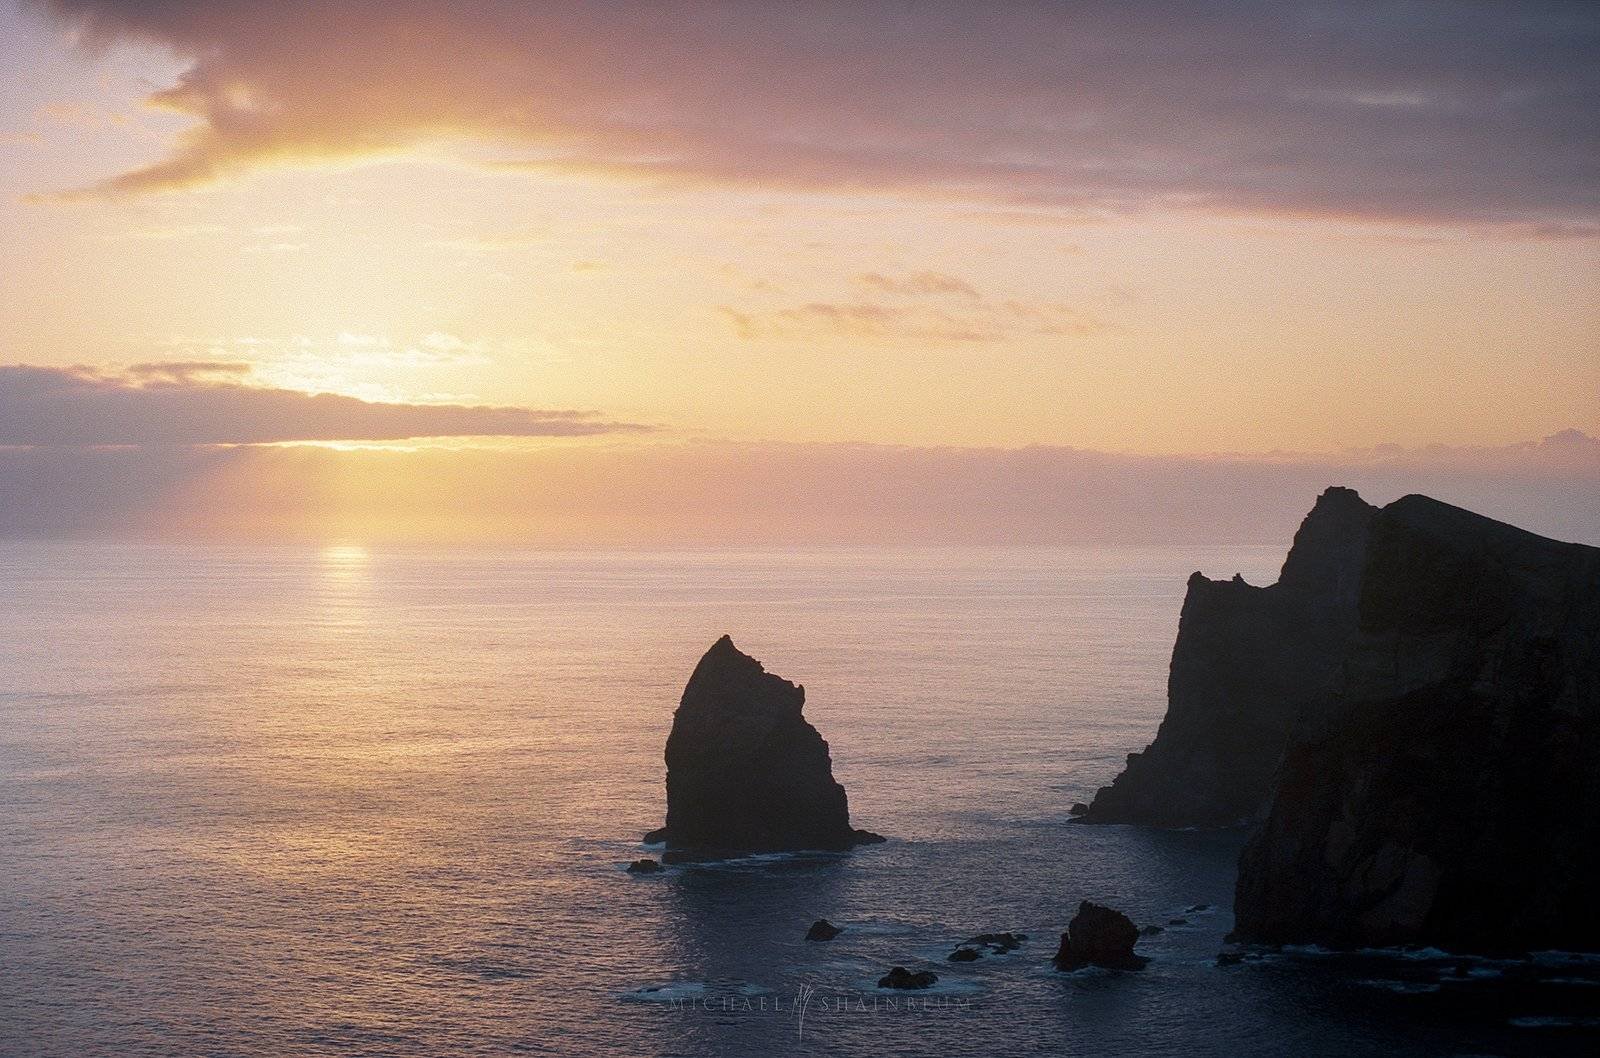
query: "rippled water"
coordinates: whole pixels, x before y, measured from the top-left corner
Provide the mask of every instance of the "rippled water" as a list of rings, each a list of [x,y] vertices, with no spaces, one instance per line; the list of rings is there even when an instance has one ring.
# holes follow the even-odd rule
[[[1270,582],[1280,549],[844,552],[626,555],[204,548],[6,542],[0,549],[0,1047],[3,1055],[372,1055],[1201,1054],[1586,1053],[1600,1037],[1591,969],[1544,957],[1554,984],[1524,985],[1522,965],[1293,954],[1226,968],[1213,963],[1227,929],[1237,835],[1068,826],[1067,813],[1155,731],[1185,575],[1195,568]],[[663,814],[661,750],[679,692],[698,655],[724,630],[776,672],[807,685],[807,714],[829,740],[857,822],[894,840],[841,857],[769,857],[633,877],[621,870]],[[1109,901],[1145,924],[1188,919],[1141,944],[1154,961],[1144,973],[1055,975],[1045,965],[1066,920],[1082,898]],[[956,940],[987,930],[1023,930],[1032,939],[1016,954],[960,966],[943,961]],[[930,993],[888,997],[871,986],[892,964],[935,967],[943,979]],[[801,940],[818,916],[847,927],[828,945]]]

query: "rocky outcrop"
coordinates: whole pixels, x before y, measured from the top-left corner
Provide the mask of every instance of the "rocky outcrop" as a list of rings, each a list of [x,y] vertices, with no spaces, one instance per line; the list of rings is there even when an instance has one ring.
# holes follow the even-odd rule
[[[1226,826],[1259,819],[1267,804],[1275,773],[1292,731],[1307,711],[1324,707],[1331,695],[1346,645],[1354,633],[1360,572],[1374,509],[1351,490],[1337,487],[1326,490],[1301,525],[1276,584],[1256,587],[1239,578],[1216,582],[1196,573],[1190,578],[1170,667],[1167,714],[1148,749],[1128,756],[1126,769],[1077,816],[1085,823],[1134,823],[1161,827]]]
[[[725,635],[706,652],[687,683],[666,744],[667,809],[665,826],[644,836],[646,842],[665,841],[668,861],[731,853],[792,850],[840,850],[884,839],[849,825],[846,791],[833,777],[828,745],[802,714],[804,688],[765,671],[759,662],[739,651]]]
[[[641,874],[658,873],[664,869],[660,863],[650,858],[640,858],[631,862],[626,869],[628,873]]]
[[[813,942],[824,942],[832,940],[842,932],[841,928],[834,925],[825,919],[818,919],[809,928],[804,939]]]
[[[1133,948],[1139,937],[1139,930],[1127,916],[1116,910],[1084,900],[1062,937],[1053,962],[1058,970],[1071,971],[1093,965],[1109,969],[1134,970],[1143,968],[1150,960],[1134,953]]]
[[[938,982],[938,975],[930,971],[912,972],[901,966],[895,966],[878,981],[878,988],[884,988],[906,990],[926,989]]]
[[[1425,944],[1466,951],[1600,949],[1600,907],[1593,890],[1600,868],[1600,549],[1557,543],[1418,495],[1385,507],[1372,521],[1359,596],[1359,627],[1345,656],[1346,675],[1327,708],[1306,718],[1288,748],[1270,812],[1242,855],[1235,904],[1238,938],[1254,941],[1370,945]]]

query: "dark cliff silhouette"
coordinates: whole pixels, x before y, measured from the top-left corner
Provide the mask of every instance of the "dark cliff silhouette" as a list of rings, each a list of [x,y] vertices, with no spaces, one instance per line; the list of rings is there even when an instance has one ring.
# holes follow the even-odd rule
[[[1241,857],[1235,908],[1239,940],[1369,945],[1429,944],[1460,951],[1600,950],[1600,903],[1593,899],[1593,879],[1600,875],[1600,549],[1550,540],[1417,494],[1376,510],[1346,488],[1324,492],[1297,534],[1278,584],[1263,588],[1191,577],[1172,662],[1168,711],[1155,740],[1083,813],[1084,821],[1176,826],[1260,823]]]
[[[1344,677],[1329,710],[1307,719],[1294,734],[1266,820],[1242,854],[1236,897],[1237,934],[1244,940],[1365,945],[1428,944],[1462,951],[1600,950],[1600,908],[1593,885],[1600,872],[1600,549],[1550,540],[1427,498],[1411,495],[1382,509],[1372,521],[1359,594],[1359,626],[1344,657]]]
[[[828,744],[803,716],[804,688],[765,671],[759,662],[739,651],[725,635],[706,652],[688,681],[666,745],[667,816],[665,826],[644,836],[647,842],[666,841],[668,861],[743,852],[798,850],[840,850],[883,839],[877,835],[850,827],[846,791],[833,777]]]
[[[1196,572],[1189,581],[1170,667],[1167,713],[1152,744],[1143,752],[1129,755],[1125,771],[1098,792],[1080,820],[1089,823],[1133,823],[1163,827],[1228,826],[1259,819],[1267,803],[1276,770],[1292,731],[1304,712],[1322,707],[1331,695],[1344,647],[1356,625],[1356,601],[1368,525],[1376,511],[1351,490],[1337,487],[1325,491],[1299,529],[1276,584],[1258,588],[1241,580],[1213,581]]]

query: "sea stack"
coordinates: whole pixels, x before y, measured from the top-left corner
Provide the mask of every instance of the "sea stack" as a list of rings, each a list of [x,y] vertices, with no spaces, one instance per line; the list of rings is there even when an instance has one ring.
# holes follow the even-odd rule
[[[644,836],[647,842],[666,842],[666,861],[751,852],[798,850],[841,850],[884,838],[850,826],[846,791],[833,777],[828,744],[803,716],[804,688],[765,671],[761,663],[738,650],[726,634],[705,653],[687,683],[665,747],[667,810],[665,826]]]
[[[1600,875],[1600,549],[1552,541],[1425,497],[1410,495],[1386,507],[1372,520],[1359,597],[1359,629],[1344,660],[1345,674],[1329,708],[1300,726],[1286,753],[1268,817],[1242,854],[1235,905],[1238,938],[1249,941],[1368,946],[1423,944],[1459,951],[1600,950],[1600,905],[1593,886]]]
[[[1348,488],[1327,489],[1301,524],[1275,585],[1251,586],[1241,578],[1213,581],[1196,572],[1189,580],[1169,673],[1168,710],[1153,742],[1141,753],[1129,754],[1124,771],[1076,815],[1084,823],[1129,823],[1163,827],[1221,827],[1257,821],[1266,809],[1276,771],[1295,725],[1307,711],[1323,707],[1331,696],[1343,654],[1356,626],[1356,603],[1369,526],[1376,510]]]
[[[1120,970],[1138,970],[1148,964],[1149,959],[1134,953],[1134,947],[1141,933],[1127,916],[1114,909],[1084,900],[1061,938],[1059,948],[1052,961],[1057,969],[1070,972],[1089,966]]]

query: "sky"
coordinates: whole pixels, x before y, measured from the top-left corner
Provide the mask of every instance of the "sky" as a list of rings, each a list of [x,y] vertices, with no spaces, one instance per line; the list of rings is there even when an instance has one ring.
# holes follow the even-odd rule
[[[904,540],[1049,542],[1263,535],[1290,524],[1334,476],[1394,494],[1429,489],[1555,534],[1600,539],[1600,78],[1600,6],[1576,3],[753,3],[299,0],[0,0],[0,412],[0,533],[127,533],[629,543]]]

